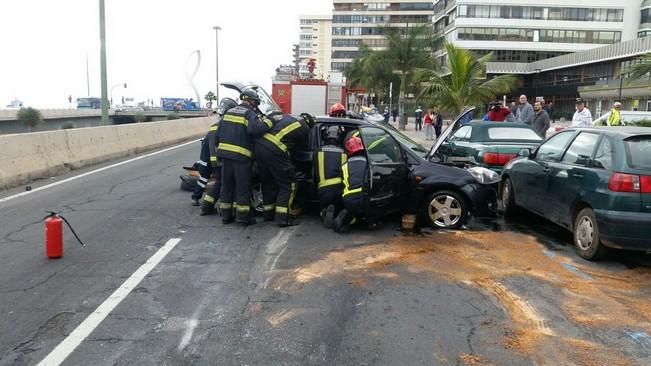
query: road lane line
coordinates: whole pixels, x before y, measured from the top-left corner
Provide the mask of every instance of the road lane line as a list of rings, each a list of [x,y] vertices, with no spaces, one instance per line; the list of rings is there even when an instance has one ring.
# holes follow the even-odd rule
[[[115,307],[121,303],[129,294],[165,257],[181,240],[180,238],[174,238],[169,240],[139,268],[92,313],[52,351],[37,365],[40,366],[58,366],[73,352],[112,311]]]
[[[0,198],[0,203],[2,203],[34,193],[76,180],[81,178],[107,170],[123,165],[146,158],[160,154],[169,151],[195,143],[201,140],[197,139],[197,140],[190,141],[182,144],[173,146],[168,148],[143,155],[134,158],[97,169],[75,176],[56,182],[32,189],[32,190],[23,192],[10,196],[4,198]]]

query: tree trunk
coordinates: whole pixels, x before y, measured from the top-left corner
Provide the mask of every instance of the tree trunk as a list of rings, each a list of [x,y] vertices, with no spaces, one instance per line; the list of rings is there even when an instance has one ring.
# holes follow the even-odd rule
[[[399,99],[399,109],[398,107],[399,114],[398,119],[399,117],[399,130],[406,130],[407,121],[407,117],[405,114],[404,105],[405,101],[406,87],[406,73],[403,72],[401,75],[401,81]]]

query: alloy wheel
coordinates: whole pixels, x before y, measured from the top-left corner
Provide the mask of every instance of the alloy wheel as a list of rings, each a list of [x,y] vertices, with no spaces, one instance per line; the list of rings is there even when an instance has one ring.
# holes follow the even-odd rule
[[[437,227],[444,228],[453,227],[461,220],[463,213],[462,204],[456,198],[449,195],[444,194],[433,197],[428,208],[428,213],[431,220]]]

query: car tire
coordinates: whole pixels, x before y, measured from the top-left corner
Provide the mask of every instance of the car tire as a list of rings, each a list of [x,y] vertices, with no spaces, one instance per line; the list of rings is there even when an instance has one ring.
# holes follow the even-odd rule
[[[425,202],[425,206],[423,210],[423,214],[426,221],[430,226],[440,229],[456,229],[465,224],[469,214],[469,206],[465,199],[459,194],[453,191],[443,190],[432,193]]]
[[[518,207],[516,203],[513,183],[511,179],[507,177],[504,182],[502,186],[501,196],[502,204],[502,208],[503,212],[506,217],[514,217],[518,211]]]
[[[597,223],[593,210],[590,208],[583,208],[578,214],[574,222],[573,233],[575,248],[578,255],[587,260],[598,260],[604,258],[608,250],[600,241],[599,229]]]

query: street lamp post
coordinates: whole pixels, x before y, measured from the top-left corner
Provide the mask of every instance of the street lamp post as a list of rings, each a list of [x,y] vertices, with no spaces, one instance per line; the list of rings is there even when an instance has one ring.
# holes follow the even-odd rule
[[[215,95],[216,99],[216,103],[219,103],[219,50],[219,31],[222,28],[218,26],[214,26],[213,29],[215,30],[216,40],[216,93]]]
[[[124,85],[125,90],[127,87],[127,83],[118,83],[111,87],[110,92],[110,107],[113,108],[114,108],[113,101],[113,92],[115,88],[120,86],[123,85]]]
[[[108,107],[107,72],[106,47],[105,13],[105,0],[99,0],[100,41],[100,58],[101,80],[101,125],[109,125]]]

